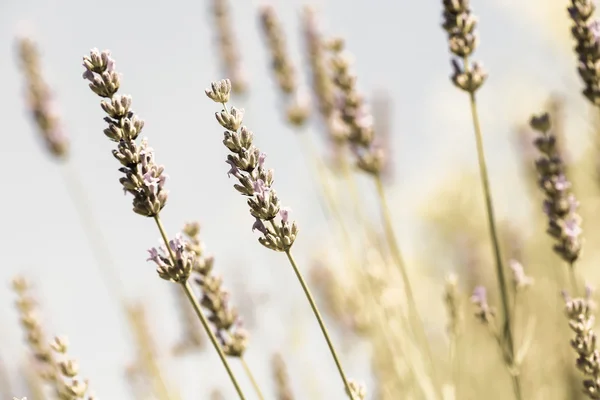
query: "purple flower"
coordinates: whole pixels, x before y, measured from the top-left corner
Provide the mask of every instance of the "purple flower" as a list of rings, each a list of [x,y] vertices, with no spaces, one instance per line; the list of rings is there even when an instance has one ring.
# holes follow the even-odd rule
[[[94,73],[91,71],[87,69],[82,74],[83,79],[89,80],[91,82],[95,81],[94,80]],[[85,65],[84,66],[85,68]]]
[[[279,213],[283,224],[286,224],[288,220],[289,214],[291,210],[289,207],[282,207]]]
[[[564,174],[560,174],[554,183],[555,190],[559,191],[563,191],[566,190],[571,187],[571,185]]]
[[[156,247],[154,247],[148,250],[150,257],[145,261],[153,261],[157,263],[159,262],[159,256],[160,254]]]
[[[577,239],[581,233],[582,231],[576,218],[572,217],[565,219],[565,223],[564,232],[566,236],[573,239]]]
[[[252,228],[253,233],[256,229],[257,230],[266,235],[268,232],[263,222],[258,218],[256,218]]]
[[[263,168],[264,166],[265,161],[266,157],[266,153],[262,152],[261,152],[258,158],[258,164],[259,168]]]
[[[481,307],[482,308],[486,308],[488,307],[487,300],[487,291],[485,287],[483,286],[478,286],[476,287],[475,287],[472,295],[470,299],[473,303]]]
[[[227,173],[228,178],[229,177],[232,175],[237,178],[240,178],[240,172],[238,168],[234,163],[233,161],[228,159],[227,161],[226,159],[226,163],[230,165],[230,167],[231,167]]]
[[[258,179],[253,182],[253,187],[254,193],[260,200],[264,200],[265,196],[265,195],[269,190],[269,188],[262,179]]]

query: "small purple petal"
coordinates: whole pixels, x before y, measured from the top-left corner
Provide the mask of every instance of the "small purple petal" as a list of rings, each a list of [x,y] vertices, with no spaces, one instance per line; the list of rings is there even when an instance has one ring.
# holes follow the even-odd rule
[[[266,234],[268,233],[266,228],[264,224],[260,219],[256,218],[254,223],[252,227],[252,231],[254,232],[256,230],[260,231],[261,233]]]
[[[262,152],[261,152],[258,158],[258,164],[260,168],[263,168],[264,166],[265,161],[266,157],[266,153]]]
[[[284,207],[282,208],[281,208],[279,213],[283,224],[286,224],[288,220],[289,214],[291,210],[289,207]]]

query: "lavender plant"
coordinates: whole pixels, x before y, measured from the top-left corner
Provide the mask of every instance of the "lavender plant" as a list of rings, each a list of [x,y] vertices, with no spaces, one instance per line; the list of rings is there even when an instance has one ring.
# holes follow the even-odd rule
[[[565,291],[563,294],[565,302],[565,311],[569,321],[569,325],[575,336],[571,341],[571,345],[578,356],[576,363],[577,368],[588,378],[583,380],[583,392],[591,399],[600,399],[600,352],[597,347],[597,336],[593,329],[595,318],[594,313],[595,305],[592,299],[592,291],[588,286],[585,297],[571,298]]]
[[[323,320],[309,288],[292,255],[291,249],[298,233],[298,228],[296,222],[290,219],[290,209],[281,206],[278,196],[272,187],[274,175],[274,170],[265,168],[266,155],[253,145],[254,134],[246,127],[242,125],[244,111],[234,107],[228,108],[227,104],[230,98],[231,82],[227,79],[215,82],[211,82],[211,87],[205,90],[207,96],[216,103],[223,104],[223,110],[214,114],[218,122],[225,130],[223,143],[231,153],[227,157],[226,163],[230,165],[228,176],[234,176],[239,182],[233,186],[239,193],[248,198],[247,202],[251,214],[255,219],[252,229],[260,232],[259,243],[265,247],[272,250],[285,253],[292,267],[318,322],[348,394],[351,399],[356,400]]]
[[[210,339],[221,360],[240,399],[246,399],[215,336],[188,281],[194,265],[194,254],[186,250],[186,244],[180,235],[169,241],[159,215],[168,200],[168,192],[164,187],[166,179],[163,166],[156,164],[153,151],[145,137],[138,146],[136,140],[144,126],[144,122],[131,110],[132,96],[116,94],[120,87],[120,77],[115,68],[115,63],[108,50],[101,52],[94,48],[83,59],[84,72],[82,77],[89,81],[89,87],[95,94],[104,99],[101,103],[102,108],[107,115],[104,119],[109,125],[103,132],[112,141],[118,144],[112,155],[123,165],[119,170],[124,176],[119,180],[125,192],[133,196],[133,211],[140,215],[153,218],[163,239],[165,247],[150,249],[150,259],[157,264],[157,273],[161,278],[181,285]]]
[[[535,164],[539,177],[539,185],[545,196],[543,204],[543,209],[548,218],[548,225],[547,232],[556,242],[552,249],[569,265],[573,285],[575,290],[577,286],[574,269],[575,263],[580,255],[582,247],[581,232],[581,219],[577,212],[579,203],[570,189],[571,185],[565,174],[564,162],[557,148],[557,139],[551,130],[551,121],[548,113],[544,113],[531,118],[530,125],[539,134],[534,143],[540,154]]]
[[[509,294],[498,234],[483,143],[483,139],[477,110],[476,93],[481,87],[487,78],[487,74],[478,62],[470,63],[470,58],[478,44],[478,38],[476,30],[477,19],[472,13],[468,0],[443,0],[443,21],[442,28],[447,32],[449,49],[452,54],[452,62],[453,72],[451,79],[455,86],[469,95],[470,105],[476,142],[480,177],[485,200],[489,229],[496,266],[496,274],[501,298],[502,312],[502,346],[506,346],[507,355],[506,360],[509,368],[515,368],[514,361],[515,348],[513,336],[514,334],[510,316]],[[518,373],[511,373],[514,392],[517,399],[522,399],[521,385]]]
[[[350,55],[344,52],[344,41],[338,38],[331,41],[328,45],[331,52],[332,79],[336,88],[337,104],[337,110],[345,126],[345,139],[356,158],[356,166],[372,178],[376,186],[386,241],[394,261],[401,275],[409,310],[409,314],[414,327],[417,331],[418,338],[429,360],[432,378],[437,382],[437,375],[433,358],[424,327],[417,308],[410,279],[396,236],[393,226],[382,177],[384,162],[384,153],[380,146],[376,143],[372,117],[362,94],[358,91],[356,83],[357,79],[350,71]],[[440,384],[436,384],[439,391]]]
[[[599,39],[600,31],[600,27],[597,20],[593,19],[593,16],[596,6],[592,0],[571,0],[568,10],[569,15],[573,23],[571,30],[572,37],[575,39],[576,45],[574,50],[578,59],[578,72],[585,85],[582,94],[595,106],[600,107],[600,73],[597,67],[600,57],[600,44]]]
[[[232,77],[232,89],[234,93],[239,94],[246,92],[248,88],[248,84],[238,50],[237,45],[237,41],[233,31],[234,22],[232,19],[230,7],[227,0],[212,0],[211,9],[213,16],[215,27],[217,40],[216,47],[219,51],[221,64],[223,70],[226,75]]]

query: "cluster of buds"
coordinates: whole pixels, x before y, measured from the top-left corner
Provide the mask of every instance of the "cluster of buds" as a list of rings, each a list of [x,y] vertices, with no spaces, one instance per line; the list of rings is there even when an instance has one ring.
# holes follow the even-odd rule
[[[549,220],[547,233],[557,241],[553,249],[562,259],[572,265],[579,257],[582,247],[580,236],[582,231],[580,225],[581,219],[577,212],[579,204],[570,189],[571,184],[565,175],[564,164],[557,148],[557,140],[555,135],[551,133],[551,123],[549,114],[545,113],[539,116],[533,116],[530,121],[530,126],[540,134],[536,139],[534,143],[540,154],[535,164],[539,177],[539,185],[546,197],[543,204],[543,209]]]
[[[32,352],[34,364],[36,371],[43,380],[53,386],[55,386],[57,375],[57,371],[52,352],[50,348],[38,314],[37,303],[31,293],[31,287],[28,281],[24,278],[20,276],[13,279],[12,285],[14,290],[17,295],[16,307],[19,314],[20,323],[25,333],[26,340],[29,350]]]
[[[241,357],[247,347],[249,335],[243,327],[242,321],[236,308],[231,305],[229,292],[222,287],[222,278],[212,273],[215,258],[205,254],[204,245],[199,238],[200,227],[198,223],[193,222],[185,225],[183,229],[187,244],[186,249],[195,255],[195,261],[192,269],[195,276],[195,280],[201,290],[200,304],[208,311],[208,320],[212,323],[225,354],[234,357]]]
[[[52,93],[42,76],[39,57],[39,53],[34,42],[28,38],[20,38],[18,41],[18,49],[21,68],[24,74],[27,86],[27,106],[36,124],[47,149],[54,156],[60,159],[67,158],[69,145],[67,137],[64,133],[63,128]]]
[[[600,26],[597,20],[593,20],[592,17],[596,7],[592,0],[571,0],[571,4],[568,8],[568,12],[573,23],[571,31],[572,35],[576,42],[575,51],[578,58],[578,72],[585,84],[583,94],[590,102],[596,106],[600,106],[600,71],[599,67],[600,59]]]
[[[66,338],[56,337],[50,345],[56,355],[57,361],[57,369],[60,373],[58,398],[62,400],[95,400],[94,396],[88,394],[88,381],[78,378],[79,368],[77,361],[67,357],[68,343]]]
[[[313,92],[317,101],[319,112],[327,122],[335,109],[333,83],[330,78],[328,68],[326,61],[325,44],[317,22],[316,13],[313,7],[306,5],[302,13],[303,32],[305,40],[306,51],[308,55],[308,60],[311,72]]]
[[[451,77],[452,82],[460,89],[469,93],[474,94],[483,84],[487,76],[480,63],[476,62],[469,64],[468,59],[475,50],[478,43],[478,38],[475,30],[477,23],[476,17],[471,14],[469,0],[443,0],[443,22],[442,27],[448,33],[449,50],[456,57],[452,57],[453,74]]]
[[[168,250],[163,244],[158,247],[154,247],[148,250],[150,256],[147,260],[155,263],[157,267],[157,272],[160,277],[168,281],[183,284],[187,282],[190,276],[196,260],[195,253],[188,250],[188,245],[181,234],[177,233],[174,239],[170,239]]]
[[[591,399],[600,399],[600,352],[596,347],[597,336],[593,330],[595,320],[594,313],[595,305],[592,299],[592,293],[588,286],[585,298],[578,298],[572,299],[567,293],[563,293],[565,301],[565,311],[569,321],[569,325],[575,334],[575,338],[571,339],[571,345],[578,356],[576,363],[577,368],[588,378],[583,381],[583,392]]]
[[[373,118],[362,94],[358,92],[356,85],[356,76],[350,72],[350,56],[344,53],[344,42],[340,39],[334,39],[328,45],[331,55],[331,71],[334,84],[337,89],[336,100],[336,107],[346,130],[336,130],[342,140],[348,141],[357,157],[357,166],[362,170],[373,175],[380,175],[384,167],[384,153],[382,148],[374,143],[374,133]]]
[[[234,176],[239,182],[233,186],[237,191],[248,198],[247,202],[251,215],[256,219],[252,229],[257,230],[262,234],[258,241],[264,246],[275,251],[289,251],[295,240],[298,230],[296,223],[289,218],[289,209],[281,207],[279,199],[275,191],[272,187],[274,176],[274,170],[265,168],[266,155],[253,145],[254,135],[246,126],[242,126],[243,111],[232,106],[229,111],[226,103],[230,98],[231,82],[227,79],[212,83],[210,88],[206,89],[206,95],[215,102],[223,104],[224,109],[215,114],[218,122],[225,130],[223,143],[231,153],[227,157],[226,163],[230,165],[228,176]]]
[[[297,126],[303,125],[309,115],[309,108],[308,99],[303,92],[299,90],[297,82],[296,73],[286,48],[285,37],[280,23],[273,7],[268,4],[260,8],[260,18],[262,28],[272,60],[272,68],[277,80],[278,85],[286,100],[289,103],[287,107],[287,118],[290,123]]]
[[[305,6],[302,17],[303,31],[307,56],[311,75],[311,81],[313,96],[316,100],[317,105],[327,132],[327,139],[329,139],[331,157],[333,162],[332,167],[336,168],[340,167],[340,162],[343,156],[343,145],[347,136],[347,130],[345,124],[341,121],[340,112],[336,109],[335,94],[335,87],[331,78],[330,67],[327,58],[327,44],[320,29],[317,18],[315,9],[311,6]]]
[[[156,164],[154,160],[154,152],[144,138],[139,146],[135,141],[143,129],[144,123],[131,109],[132,96],[117,94],[120,84],[119,74],[115,71],[115,63],[107,50],[100,52],[96,49],[92,49],[89,55],[83,57],[84,72],[82,77],[89,81],[89,86],[94,93],[105,99],[101,103],[102,108],[107,115],[104,119],[109,125],[103,132],[112,141],[118,143],[117,149],[113,150],[114,157],[123,165],[119,170],[125,175],[120,180],[125,192],[133,194],[133,211],[138,214],[154,218],[166,204],[168,193],[164,186],[166,178],[164,167]]]
[[[214,258],[205,254],[204,246],[199,237],[200,228],[198,223],[187,223],[183,229],[183,234],[179,233],[169,243],[173,258],[163,246],[149,250],[150,256],[149,260],[155,262],[160,277],[167,280],[181,284],[187,282],[189,278],[193,276],[201,291],[200,305],[208,312],[208,320],[214,327],[216,336],[221,343],[224,353],[230,356],[241,357],[246,349],[248,340],[248,333],[242,326],[242,322],[236,309],[230,305],[229,294],[222,286],[222,278],[213,274]],[[189,340],[198,340],[191,336]],[[193,332],[193,326],[188,330]]]
[[[215,21],[217,37],[217,43],[224,69],[227,75],[232,77],[232,92],[241,94],[247,90],[247,81],[242,68],[234,34],[232,30],[233,22],[231,18],[229,7],[227,0],[213,0],[212,9]]]

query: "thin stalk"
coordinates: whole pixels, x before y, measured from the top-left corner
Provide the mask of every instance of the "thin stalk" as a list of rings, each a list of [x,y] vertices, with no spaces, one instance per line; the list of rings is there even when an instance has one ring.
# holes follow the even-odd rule
[[[497,278],[499,287],[504,319],[504,325],[501,333],[506,341],[510,357],[510,363],[514,362],[514,344],[513,335],[511,327],[509,301],[509,295],[502,258],[496,224],[485,156],[481,129],[477,109],[475,93],[469,93],[472,118],[475,134],[480,175],[486,206],[488,222],[495,260]],[[517,400],[522,398],[520,381],[518,375],[511,374],[513,377],[513,387]],[[466,59],[464,65],[469,65]]]
[[[338,356],[322,317],[320,313],[309,288],[303,276],[299,270],[290,250],[286,250],[286,254],[291,265],[311,307],[314,315],[317,320],[323,335],[326,341],[339,373],[348,394],[351,400],[355,400],[353,394],[353,393]]]
[[[252,385],[256,393],[260,400],[264,400],[265,398],[256,379],[253,374],[251,369],[248,365],[244,357],[243,356],[239,358],[241,362],[244,370]]]
[[[303,141],[311,158],[315,162],[321,188],[329,210],[332,214],[338,225],[342,235],[343,243],[345,249],[344,256],[348,265],[353,265],[356,271],[362,274],[362,277],[366,284],[370,300],[377,306],[376,291],[367,272],[361,267],[353,250],[352,241],[334,194],[327,180],[327,167],[317,153],[316,149],[310,137],[305,137]],[[398,354],[397,349],[390,337],[387,327],[387,322],[390,318],[385,307],[382,307],[382,313],[376,311],[378,325],[384,338],[384,342],[388,350],[393,354]],[[355,192],[352,193],[357,214],[362,223],[363,219],[361,215],[355,186],[353,186]],[[348,178],[351,179],[350,169],[346,166],[345,171]],[[393,364],[398,371],[397,359],[394,357]]]
[[[115,264],[111,256],[110,249],[97,223],[94,218],[86,192],[78,175],[76,170],[71,162],[67,161],[61,168],[62,176],[64,180],[66,188],[83,228],[84,234],[95,259],[98,271],[111,298],[116,297],[121,304],[121,309],[125,309],[124,295],[125,291],[123,283],[114,269]]]
[[[386,238],[394,261],[400,271],[404,286],[410,314],[412,317],[413,325],[418,331],[417,335],[419,335],[423,346],[429,360],[433,380],[436,382],[436,390],[439,391],[441,387],[439,384],[433,356],[426,334],[423,322],[419,315],[411,284],[403,257],[399,248],[393,227],[390,213],[386,198],[384,186],[380,176],[376,175],[374,178],[380,203],[380,206]]]
[[[343,177],[348,187],[352,203],[353,211],[357,220],[364,228],[364,232],[368,241],[377,248],[382,256],[386,256],[381,243],[377,238],[377,234],[374,228],[371,224],[368,218],[364,215],[363,211],[365,208],[363,204],[361,204],[361,198],[355,176],[352,172],[352,169],[347,158],[347,152],[345,151],[340,155],[340,159]]]
[[[181,283],[180,284],[204,328],[213,346],[217,352],[221,361],[227,372],[231,381],[235,388],[240,400],[245,400],[245,397],[236,378],[215,335],[211,329],[198,301],[194,295],[193,290],[188,281]],[[154,218],[163,240],[172,260],[173,263],[176,263],[176,258],[169,244],[169,240],[159,215],[155,215]]]

